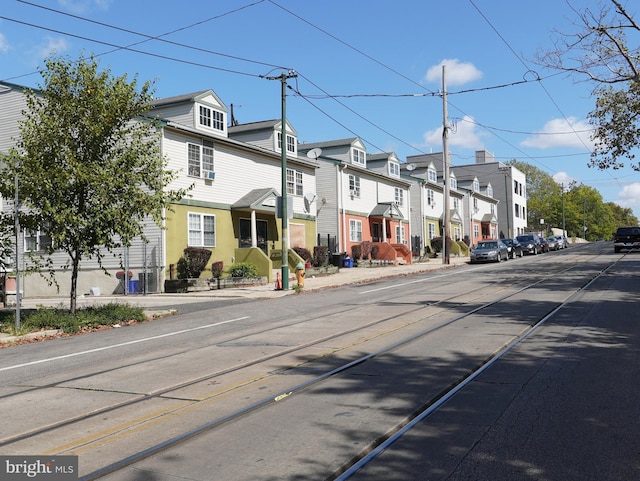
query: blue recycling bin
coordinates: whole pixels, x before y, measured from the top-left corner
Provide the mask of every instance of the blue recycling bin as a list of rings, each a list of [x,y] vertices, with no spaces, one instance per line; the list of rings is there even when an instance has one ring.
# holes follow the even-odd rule
[[[140,291],[140,281],[138,280],[129,280],[128,288],[128,292],[131,293],[139,293]]]
[[[351,258],[344,258],[343,261],[343,267],[346,268],[352,268],[353,266],[353,259]]]

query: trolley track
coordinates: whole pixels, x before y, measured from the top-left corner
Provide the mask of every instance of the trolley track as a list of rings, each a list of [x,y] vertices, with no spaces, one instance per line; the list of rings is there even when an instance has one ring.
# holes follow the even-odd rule
[[[184,433],[136,453],[117,462],[83,476],[83,480],[97,479],[212,430],[217,427],[237,420],[253,412],[286,400],[293,395],[333,377],[346,372],[371,360],[389,353],[454,323],[494,306],[539,285],[546,280],[563,271],[555,270],[540,276],[536,281],[522,285],[512,292],[468,310],[401,340],[307,380],[302,383],[288,387],[280,391],[274,396],[270,396],[236,411],[201,425]],[[525,330],[493,356],[485,359],[477,369],[469,372],[465,379],[459,379],[448,388],[421,407],[411,418],[417,419],[424,413],[454,393],[464,385],[466,379],[471,379],[475,372],[480,372],[488,367],[513,346],[532,333],[547,318],[568,302],[578,292],[587,288],[594,279],[601,275],[614,264],[612,263],[576,289],[563,301],[559,303],[537,324]],[[398,432],[412,420],[409,420],[396,427],[390,435],[379,439],[375,445],[368,446],[361,454],[342,467],[328,479],[344,479],[337,476],[344,476],[359,462]],[[566,267],[562,266],[565,272],[570,272],[575,266]],[[458,297],[454,295],[440,302],[450,301]],[[389,320],[385,319],[370,323],[375,325]],[[425,307],[420,305],[415,311]],[[354,327],[353,332],[359,330]],[[406,311],[401,314],[406,315]]]

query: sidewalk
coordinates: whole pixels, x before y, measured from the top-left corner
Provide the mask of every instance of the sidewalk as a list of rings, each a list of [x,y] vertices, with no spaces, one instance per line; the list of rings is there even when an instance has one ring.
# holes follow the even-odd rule
[[[164,293],[143,295],[139,294],[104,296],[79,296],[77,300],[78,307],[99,305],[115,302],[124,302],[145,308],[161,308],[165,306],[185,303],[202,302],[206,300],[241,298],[276,298],[296,294],[295,287],[297,283],[294,276],[290,276],[289,285],[289,290],[275,290],[275,282],[265,285],[197,291],[177,294],[168,294]],[[440,269],[453,268],[468,263],[469,257],[451,257],[449,265],[443,264],[441,258],[430,259],[426,261],[407,265],[396,265],[373,267],[340,268],[337,273],[326,275],[305,277],[303,292],[319,290],[347,285],[364,283],[391,277],[403,276]],[[23,309],[37,308],[41,306],[52,307],[68,307],[70,300],[65,296],[46,298],[24,298],[21,305]]]

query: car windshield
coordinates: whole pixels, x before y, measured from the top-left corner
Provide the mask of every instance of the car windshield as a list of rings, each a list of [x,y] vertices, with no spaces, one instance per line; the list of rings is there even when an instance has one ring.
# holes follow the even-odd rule
[[[477,248],[480,249],[495,249],[498,247],[497,242],[479,242]]]
[[[533,236],[518,236],[517,239],[521,242],[529,242],[533,241]]]

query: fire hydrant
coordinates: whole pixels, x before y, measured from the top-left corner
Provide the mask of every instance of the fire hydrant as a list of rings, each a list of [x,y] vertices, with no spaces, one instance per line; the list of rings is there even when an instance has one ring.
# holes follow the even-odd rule
[[[305,269],[303,264],[301,262],[297,264],[296,269],[296,276],[297,284],[299,288],[303,288],[304,286]]]

